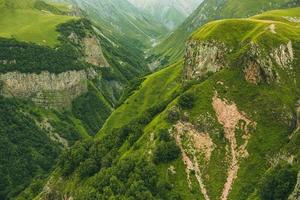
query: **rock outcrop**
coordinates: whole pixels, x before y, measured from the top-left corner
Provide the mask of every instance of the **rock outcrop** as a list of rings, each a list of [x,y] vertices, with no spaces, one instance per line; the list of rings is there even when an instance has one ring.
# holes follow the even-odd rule
[[[237,60],[233,61],[228,59],[228,54],[237,53],[223,43],[214,40],[210,41],[204,41],[190,40],[187,44],[185,53],[184,76],[184,80],[197,80],[202,78],[209,73],[215,73],[226,67],[232,63],[241,63],[239,64],[243,69],[245,79],[250,83],[257,84],[263,81],[267,83],[279,82],[280,80],[279,74],[277,69],[279,68],[286,71],[292,78],[292,74],[291,72],[293,68],[292,64],[294,60],[294,53],[291,40],[287,44],[283,44],[276,48],[266,49],[254,43],[250,43],[248,49],[243,53],[241,53]]]
[[[292,65],[294,58],[294,54],[291,40],[287,44],[283,44],[276,48],[272,49],[268,51],[261,48],[257,45],[251,44],[246,56],[244,56],[244,67],[245,79],[250,83],[257,84],[263,81],[269,83],[275,82],[279,82],[280,78],[279,74],[276,69],[277,66],[284,70],[288,71],[293,70]]]
[[[185,80],[200,79],[208,73],[210,72],[214,73],[220,70],[226,66],[226,61],[225,57],[229,50],[226,47],[223,43],[215,41],[204,41],[190,40],[187,44],[185,52],[184,76]]]
[[[62,73],[58,74],[54,74],[47,72],[43,72],[39,74],[28,74],[17,72],[11,72],[3,74],[0,74],[0,80],[2,83],[2,93],[6,96],[12,96],[32,100],[36,104],[48,108],[53,108],[57,109],[64,108],[68,108],[71,104],[74,99],[87,91],[87,80],[95,76],[95,72],[92,70],[86,71],[82,70],[80,71],[69,71]]]
[[[109,64],[106,59],[103,53],[102,48],[97,38],[94,34],[86,34],[86,36],[82,38],[79,37],[76,33],[72,32],[68,37],[68,38],[70,41],[71,42],[77,46],[79,46],[83,54],[85,62],[86,62],[95,66],[102,67],[109,67]]]
[[[273,63],[271,57],[267,56],[264,56],[261,50],[257,45],[251,44],[250,47],[247,52],[243,55],[242,56],[243,62],[242,64],[244,69],[244,74],[246,81],[253,84],[257,84],[263,81],[270,83],[275,81],[279,81],[279,76],[277,72],[273,69]]]
[[[92,37],[85,37],[83,40],[85,56],[85,60],[86,62],[96,66],[103,67],[109,67],[109,65],[106,59],[103,54],[101,46],[95,36],[90,36]]]
[[[79,56],[78,58],[78,62],[84,61],[87,67],[80,70],[74,70],[72,71],[67,69],[58,74],[46,70],[42,72],[38,71],[34,73],[22,73],[18,71],[10,71],[0,74],[1,89],[0,93],[5,96],[12,96],[24,99],[32,100],[36,104],[47,108],[62,109],[69,108],[71,105],[74,99],[88,91],[87,81],[93,79],[98,76],[98,72],[96,71],[96,67],[110,67],[104,55],[99,41],[95,32],[91,30],[92,27],[79,21],[77,25],[81,29],[84,34],[73,31],[64,36],[67,42],[74,47],[74,51],[76,50]],[[8,60],[0,60],[0,64],[14,64],[18,63],[14,59]],[[88,68],[89,64],[95,66]],[[73,28],[71,25],[69,28]]]

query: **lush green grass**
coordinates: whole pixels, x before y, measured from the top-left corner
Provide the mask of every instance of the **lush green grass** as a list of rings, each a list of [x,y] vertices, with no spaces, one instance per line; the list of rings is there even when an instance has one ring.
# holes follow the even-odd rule
[[[232,49],[242,49],[250,43],[258,45],[267,49],[277,47],[282,44],[286,44],[290,41],[299,41],[300,29],[298,28],[298,24],[287,20],[286,17],[300,17],[300,8],[295,8],[281,11],[275,11],[267,12],[263,14],[255,16],[251,18],[243,19],[233,19],[214,21],[203,26],[196,31],[192,34],[191,39],[196,40],[204,41],[211,40],[216,40],[223,43],[227,46]]]
[[[175,64],[163,70],[151,75],[147,76],[145,81],[143,82],[138,91],[128,98],[120,107],[115,110],[106,122],[100,132],[99,135],[103,133],[108,133],[115,128],[119,128],[128,123],[132,120],[136,118],[149,108],[163,102],[168,100],[174,98],[179,91],[181,78],[180,77],[182,71],[181,64]]]
[[[69,16],[57,15],[46,11],[42,11],[35,9],[31,4],[27,5],[25,0],[25,2],[19,6],[14,7],[4,6],[0,7],[0,37],[10,38],[14,38],[21,41],[32,42],[42,45],[47,45],[52,46],[59,44],[58,39],[59,34],[56,29],[57,26],[68,21],[77,18]],[[18,1],[19,3],[24,1]]]
[[[276,21],[269,21],[250,19],[236,19],[230,20],[218,21],[210,23],[204,26],[198,31],[197,31],[192,35],[192,39],[199,40],[212,40],[217,39],[217,40],[233,46],[237,46],[241,43],[247,42],[260,43],[261,39],[268,38],[267,36],[272,37],[273,41],[272,40],[273,44],[282,44],[288,41],[289,37],[287,36],[298,35],[300,31],[287,23]],[[273,35],[269,28],[271,25],[275,25],[274,30],[277,33]]]
[[[262,0],[258,1],[254,0],[241,1],[237,0],[230,0],[223,6],[221,14],[222,18],[231,18],[241,16],[248,17],[256,14],[256,13],[272,9],[281,7],[294,6],[293,3],[295,1],[287,0]]]
[[[15,0],[0,0],[0,3],[1,7],[12,8],[33,8],[34,6],[34,4],[36,0],[21,0],[23,1]]]

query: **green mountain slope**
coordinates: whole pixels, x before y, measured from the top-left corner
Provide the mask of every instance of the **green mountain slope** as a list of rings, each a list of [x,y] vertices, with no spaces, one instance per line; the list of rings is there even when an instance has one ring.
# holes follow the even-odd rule
[[[148,72],[143,56],[143,51],[127,40],[121,35],[117,31],[113,33],[107,30],[105,23],[90,24],[88,21],[82,20],[78,17],[70,17],[65,15],[74,12],[59,4],[47,4],[41,1],[19,1],[3,1],[2,6],[2,15],[1,22],[5,28],[1,29],[3,34],[1,39],[0,68],[4,80],[12,78],[14,72],[16,71],[26,74],[25,77],[34,78],[31,74],[45,72],[53,73],[57,76],[64,76],[71,71],[78,74],[81,78],[86,79],[86,75],[92,74],[89,79],[93,95],[89,94],[80,97],[79,103],[75,103],[74,111],[79,118],[84,121],[91,134],[95,134],[102,125],[121,96],[123,88],[129,80],[134,79],[140,75]],[[50,95],[52,89],[49,91],[44,91],[41,95],[55,104],[57,100],[61,96],[66,94],[60,91]],[[97,110],[89,109],[87,101],[97,98],[96,104]],[[37,21],[44,19],[49,26],[38,24]],[[29,79],[27,89],[34,87]],[[14,88],[19,85],[24,83],[12,83]],[[87,83],[80,84],[82,86],[87,89]],[[22,73],[19,78],[21,82],[24,78]],[[70,87],[68,96],[73,95]],[[8,32],[12,32],[17,35],[11,36]],[[90,120],[91,116],[95,116],[94,120]],[[38,14],[32,17],[32,13]],[[48,88],[54,87],[51,84]],[[32,20],[32,18],[37,18],[37,20]],[[92,52],[87,52],[90,48]],[[59,79],[61,82],[65,79]],[[5,87],[10,90],[9,86]],[[48,82],[44,80],[41,82]]]
[[[167,105],[169,101],[176,97],[180,91],[179,83],[180,79],[179,77],[181,73],[180,65],[178,64],[154,74],[147,76],[143,82],[138,88],[138,92],[134,91],[133,92],[132,96],[123,103],[117,110],[113,112],[109,119],[105,123],[99,134],[103,133],[110,132],[114,129],[119,128],[131,122],[135,121],[139,118],[148,117],[143,115],[150,109],[157,107],[163,107]]]
[[[1,105],[0,120],[1,128],[0,132],[1,142],[0,149],[1,153],[0,172],[1,176],[0,185],[0,199],[12,199],[27,187],[37,177],[37,183],[40,183],[38,179],[44,178],[51,171],[63,149],[72,146],[76,141],[90,137],[81,121],[77,119],[72,113],[64,113],[60,110],[67,103],[68,97],[63,100],[67,102],[58,101],[64,95],[71,96],[68,90],[63,89],[52,93],[50,90],[37,92],[36,100],[31,101],[34,97],[33,92],[35,87],[46,87],[50,88],[57,78],[58,74],[63,73],[69,70],[81,70],[86,69],[85,65],[74,58],[75,47],[66,52],[66,44],[61,41],[63,35],[58,33],[58,27],[62,23],[68,23],[77,18],[54,14],[49,12],[62,13],[67,11],[61,11],[57,8],[39,1],[1,1],[0,61],[1,80],[0,83]],[[53,82],[42,79],[48,77],[46,72],[52,73],[52,78]],[[59,110],[51,109],[45,109],[45,107],[59,107]],[[55,50],[49,47],[54,45],[58,46]],[[42,81],[45,86],[40,86]],[[41,11],[42,7],[45,11]]]
[[[184,23],[168,36],[152,50],[155,59],[162,60],[163,63],[167,62],[172,63],[179,59],[183,55],[185,42],[188,39],[189,35],[199,27],[210,21],[220,19],[224,19],[238,17],[247,17],[272,9],[283,8],[287,8],[293,6],[299,5],[299,2],[294,0],[287,0],[257,1],[253,0],[249,1],[245,1],[231,0],[227,1],[219,0],[205,0],[197,9]]]
[[[299,31],[300,7],[295,9],[270,11],[250,18],[214,21],[205,25],[196,31],[187,42],[184,61],[176,64],[146,77],[142,83],[123,104],[115,110],[100,132],[96,140],[83,142],[66,151],[57,168],[47,182],[43,190],[35,199],[55,199],[61,196],[76,199],[202,199],[268,200],[273,199],[287,199],[291,193],[291,199],[298,199],[299,188],[296,184],[299,167],[299,89],[300,73],[299,68],[300,42]],[[31,186],[23,195],[34,192]]]
[[[2,0],[2,5],[4,5],[0,7],[0,37],[10,38],[14,38],[18,40],[23,41],[33,42],[39,44],[53,46],[58,44],[58,38],[59,34],[56,30],[56,26],[63,23],[76,18],[74,17],[54,14],[46,10],[40,10],[35,1],[6,1]]]
[[[1,126],[0,135],[2,142],[0,146],[1,155],[0,170],[0,200],[13,199],[30,184],[34,185],[36,191],[41,190],[44,179],[57,163],[58,158],[64,150],[70,147],[80,140],[87,139],[96,134],[115,107],[122,93],[123,87],[131,80],[142,74],[147,72],[144,62],[139,58],[135,58],[143,52],[117,34],[108,33],[104,26],[95,25],[83,18],[70,16],[74,11],[61,4],[49,4],[42,1],[26,0],[6,0],[0,2],[0,87],[1,104],[0,121]],[[27,199],[33,199],[31,195],[23,197]]]

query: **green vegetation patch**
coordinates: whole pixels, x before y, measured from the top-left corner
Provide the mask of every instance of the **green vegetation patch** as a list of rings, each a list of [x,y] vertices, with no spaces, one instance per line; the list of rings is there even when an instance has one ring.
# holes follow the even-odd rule
[[[64,23],[75,18],[66,16],[60,16],[48,13],[41,13],[41,11],[31,10],[2,10],[0,20],[0,37],[10,38],[14,38],[20,41],[33,42],[42,45],[48,45],[53,47],[59,43],[58,38],[59,34],[56,29],[57,25]]]
[[[45,10],[39,10],[29,5],[33,4],[26,4],[26,0],[22,5],[12,6],[14,5],[8,4],[0,7],[0,37],[8,38],[12,38],[16,39],[20,41],[32,42],[41,45],[45,45],[53,47],[59,44],[57,26],[68,21],[73,19],[77,19],[76,17],[53,14],[52,12]],[[17,1],[22,3],[23,1]]]
[[[32,181],[35,176],[46,174],[52,169],[53,164],[61,151],[57,144],[49,139],[46,132],[40,129],[32,117],[26,113],[25,104],[14,99],[9,99],[0,97],[0,127],[1,125],[0,136],[0,199],[10,199],[15,196],[25,188]]]
[[[75,70],[80,70],[85,69],[92,66],[87,64],[83,58],[82,52],[82,48],[68,39],[68,37],[71,31],[75,32],[80,38],[85,37],[87,33],[91,28],[90,22],[84,19],[81,20],[72,20],[64,24],[59,25],[57,28],[61,34],[59,38],[61,44],[55,48],[50,47],[33,43],[24,42],[18,41],[14,39],[0,38],[0,72],[4,73],[6,72],[17,71],[25,73],[38,73],[45,71],[58,74],[66,71]]]
[[[89,91],[76,99],[73,103],[72,110],[75,116],[83,122],[84,126],[90,135],[95,135],[100,129],[112,111],[112,107],[111,106],[107,101],[102,94],[98,92],[98,91],[92,83],[89,83]]]
[[[77,51],[71,46],[67,44],[58,48],[54,49],[49,47],[37,45],[32,43],[19,42],[15,40],[11,39],[6,39],[0,38],[0,60],[2,61],[0,64],[0,72],[5,73],[5,72],[18,71],[26,73],[39,73],[43,71],[46,71],[54,73],[59,73],[64,72],[70,70],[80,70],[86,68],[85,64],[78,60],[79,56]]]
[[[179,84],[181,80],[180,76],[182,71],[181,64],[176,64],[170,67],[151,75],[147,76],[145,81],[141,85],[139,90],[131,95],[120,107],[113,112],[104,125],[102,129],[99,134],[104,133],[109,133],[112,129],[121,127],[122,126],[139,116],[148,109],[154,106],[167,101],[171,99],[176,97],[180,89],[180,84]]]
[[[290,166],[277,166],[269,171],[268,171],[266,175],[262,178],[259,189],[260,196],[262,200],[283,200],[288,199],[289,195],[293,190],[296,184],[297,180],[297,171]]]

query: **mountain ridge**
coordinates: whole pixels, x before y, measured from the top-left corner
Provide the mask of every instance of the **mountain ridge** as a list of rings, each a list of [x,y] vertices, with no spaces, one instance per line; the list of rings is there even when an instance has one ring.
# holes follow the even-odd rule
[[[161,62],[166,63],[164,62],[172,63],[181,58],[184,53],[184,45],[190,34],[197,28],[201,26],[210,21],[219,19],[237,17],[248,17],[271,9],[282,8],[299,5],[299,2],[293,0],[287,1],[279,1],[279,2],[275,0],[271,2],[267,1],[260,1],[258,5],[255,1],[250,1],[245,3],[241,3],[238,1],[232,0],[228,1],[218,0],[206,0],[208,1],[203,1],[190,17],[185,20],[182,25],[178,27],[175,31],[171,33],[165,38],[152,50],[153,56],[152,60],[158,60]],[[171,48],[175,46],[177,48]]]

